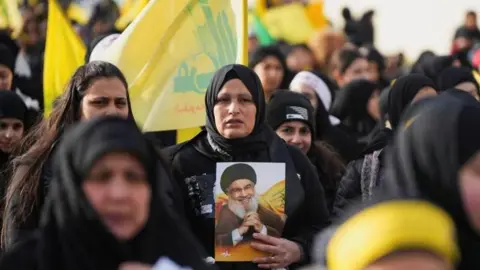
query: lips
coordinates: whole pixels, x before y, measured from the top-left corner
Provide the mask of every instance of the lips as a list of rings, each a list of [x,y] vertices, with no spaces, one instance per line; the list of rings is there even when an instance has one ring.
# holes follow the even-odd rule
[[[242,121],[238,119],[231,119],[225,122],[227,124],[243,124],[243,121]]]
[[[129,219],[128,215],[120,214],[105,214],[104,217],[105,222],[109,225],[117,226],[122,224],[128,220]]]

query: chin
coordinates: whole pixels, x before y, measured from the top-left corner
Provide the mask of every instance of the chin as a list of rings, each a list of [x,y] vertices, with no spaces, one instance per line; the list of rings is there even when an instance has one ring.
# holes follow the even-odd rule
[[[224,134],[222,134],[225,138],[230,139],[235,139],[242,138],[248,136],[248,132],[247,132],[240,130],[226,130]]]

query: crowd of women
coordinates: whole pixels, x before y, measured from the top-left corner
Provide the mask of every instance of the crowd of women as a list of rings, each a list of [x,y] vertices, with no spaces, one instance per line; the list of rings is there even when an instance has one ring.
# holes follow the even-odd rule
[[[452,269],[480,269],[480,124],[480,86],[474,76],[472,59],[466,53],[477,46],[480,32],[473,30],[468,14],[466,26],[457,31],[452,55],[438,56],[426,51],[408,73],[398,65],[388,72],[385,58],[367,41],[328,32],[322,34],[324,49],[280,43],[270,47],[255,47],[255,37],[251,36],[250,65],[228,64],[215,72],[205,94],[206,123],[201,133],[184,143],[166,147],[142,133],[136,124],[130,102],[127,82],[119,69],[110,63],[93,61],[78,68],[49,116],[33,125],[29,123],[29,109],[18,93],[11,91],[14,78],[13,58],[6,45],[0,47],[0,103],[0,146],[2,210],[0,269],[83,269],[151,269],[166,257],[179,269],[327,269],[332,270],[379,269],[386,270],[409,269],[447,270]],[[205,209],[213,195],[217,162],[275,162],[285,164],[285,224],[281,238],[254,233],[252,247],[267,254],[250,262],[216,262],[214,258],[215,220]]]

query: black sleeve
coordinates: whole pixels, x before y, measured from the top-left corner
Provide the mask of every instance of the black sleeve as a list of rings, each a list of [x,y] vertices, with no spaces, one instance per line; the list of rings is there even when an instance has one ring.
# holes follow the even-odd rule
[[[3,252],[2,256],[0,258],[0,269],[5,270],[13,270],[17,269],[30,270],[37,269],[37,265],[36,256],[34,256],[38,251],[38,241],[36,236],[32,234],[31,236],[25,238],[25,241],[24,241],[7,252]]]
[[[296,242],[303,248],[303,256],[302,261],[295,263],[301,265],[308,264],[311,260],[310,253],[315,235],[325,228],[330,224],[329,219],[329,214],[323,188],[320,182],[315,168],[304,154],[298,149],[293,147],[289,147],[292,158],[294,161],[297,171],[301,176],[301,181],[305,194],[305,200],[303,205],[304,217],[303,221],[301,222],[302,226],[297,230],[298,234],[293,237],[290,237],[289,240]]]
[[[356,160],[351,162],[347,165],[346,172],[342,178],[339,185],[335,199],[333,208],[332,217],[339,217],[344,212],[345,208],[361,195],[361,176],[358,167],[360,160]]]
[[[4,239],[4,243],[2,243],[4,250],[8,250],[12,248],[16,243],[22,242],[30,237],[38,226],[39,213],[37,207],[33,208],[31,213],[23,220],[19,220],[13,216],[16,211],[17,213],[18,205],[18,197],[13,197],[11,203],[10,202],[4,212],[3,219],[3,229],[2,233],[5,233]]]

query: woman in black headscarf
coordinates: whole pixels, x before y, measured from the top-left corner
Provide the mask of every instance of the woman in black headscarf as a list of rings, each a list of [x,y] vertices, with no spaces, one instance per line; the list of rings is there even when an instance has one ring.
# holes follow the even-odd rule
[[[203,262],[200,249],[188,230],[172,212],[166,207],[160,192],[163,187],[161,179],[169,178],[165,165],[133,122],[116,117],[104,117],[82,123],[66,133],[55,154],[55,166],[50,188],[38,233],[17,245],[4,255],[0,264],[0,269],[47,269],[52,270],[59,269],[106,269],[117,270],[122,263],[130,262],[141,263],[152,266],[161,256],[167,256],[179,264],[196,269],[207,269]],[[183,252],[185,248],[189,249],[188,253]]]
[[[19,156],[11,163],[13,174],[5,199],[5,208],[2,232],[2,248],[5,249],[26,235],[38,226],[41,208],[48,189],[53,167],[51,157],[56,145],[66,128],[75,123],[103,115],[116,115],[134,121],[129,99],[127,82],[120,70],[112,64],[106,62],[94,61],[78,68],[67,85],[64,93],[60,98],[56,107],[54,107],[49,117],[44,119],[31,129],[28,135],[23,138],[19,152]]]
[[[453,88],[460,90],[465,91],[472,95],[475,99],[480,101],[480,88],[479,84],[474,77],[472,69],[465,67],[451,67],[444,70],[439,77],[438,82],[439,91],[444,91]]]
[[[452,216],[455,221],[462,260],[458,269],[480,269],[480,259],[478,255],[480,248],[480,220],[478,215],[480,208],[478,201],[480,188],[480,177],[478,171],[480,160],[480,127],[478,123],[480,116],[480,106],[472,97],[470,102],[448,95],[442,95],[432,100],[428,100],[412,107],[404,116],[392,150],[387,156],[387,176],[381,187],[383,192],[390,194],[404,196],[417,196],[428,200],[442,207]]]
[[[385,181],[385,165],[384,158],[385,148],[390,141],[399,123],[402,113],[411,103],[427,97],[436,95],[436,91],[432,80],[420,74],[412,74],[397,79],[390,89],[388,95],[388,100],[386,117],[390,124],[389,127],[384,126],[371,135],[372,138],[358,159],[353,161],[347,165],[346,172],[341,181],[334,204],[334,214],[338,215],[350,204],[356,199],[360,198],[364,201],[369,200],[374,194],[378,185]]]
[[[307,98],[303,95],[292,91],[284,90],[278,90],[272,97],[267,106],[266,115],[266,120],[269,125],[277,134],[289,144],[299,147],[316,168],[325,192],[328,208],[331,211],[339,182],[344,172],[345,167],[338,154],[331,150],[329,145],[315,140],[317,133],[315,127],[315,110]],[[304,113],[299,115],[299,111]]]
[[[251,263],[216,263],[222,269],[257,269],[258,265],[268,268],[293,268],[298,264],[308,263],[311,238],[313,234],[328,224],[328,214],[323,189],[312,165],[299,149],[288,145],[275,134],[265,123],[265,100],[261,82],[253,70],[241,65],[227,65],[218,70],[212,79],[205,96],[205,104],[207,116],[206,130],[187,142],[164,150],[171,160],[175,179],[183,186],[186,203],[192,228],[208,252],[213,256],[215,223],[213,214],[214,202],[213,190],[215,181],[216,162],[275,162],[284,163],[286,167],[285,210],[287,217],[282,237],[278,239],[261,235],[256,239],[266,243],[255,248],[268,252],[273,256],[258,259]]]
[[[4,198],[6,189],[9,181],[10,170],[9,164],[10,160],[14,157],[13,152],[26,132],[26,127],[25,122],[27,114],[27,109],[21,98],[16,94],[10,91],[4,90],[0,90],[0,194],[1,198]],[[0,208],[3,212],[3,199],[0,203]]]
[[[367,144],[367,135],[372,131],[376,124],[376,122],[380,117],[380,112],[378,106],[379,91],[376,84],[367,80],[356,80],[341,88],[331,108],[331,114],[339,118],[342,122],[340,126],[347,132],[356,138],[359,143]]]

